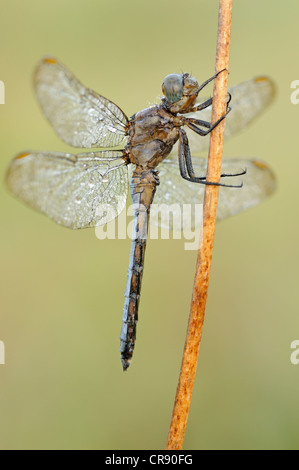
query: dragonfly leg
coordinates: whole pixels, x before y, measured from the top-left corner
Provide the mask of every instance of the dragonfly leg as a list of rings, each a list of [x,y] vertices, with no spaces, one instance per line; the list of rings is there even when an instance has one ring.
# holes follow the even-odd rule
[[[200,111],[207,108],[208,107],[212,105],[213,99],[214,98],[209,98],[209,99],[202,103],[201,103],[193,108],[190,112],[195,112]],[[228,109],[229,104],[231,101],[232,97],[230,93],[228,91],[228,96],[227,107]]]
[[[211,123],[207,121],[204,121],[199,119],[191,118],[187,118],[189,123],[192,123],[197,125],[200,126],[210,129],[211,125]]]
[[[198,91],[197,89],[197,93],[198,93],[212,81],[216,78],[217,78],[218,75],[227,70],[228,69],[222,69],[222,70],[215,74],[215,75],[208,79],[200,85]]]
[[[179,159],[179,165],[181,176],[186,180],[191,182],[209,185],[224,187],[237,188],[241,188],[244,184],[236,185],[229,185],[216,182],[210,182],[206,180],[206,177],[196,177],[194,172],[188,139],[186,132],[182,129],[180,129],[179,146],[179,153],[178,151]],[[221,177],[230,176],[237,176],[247,173],[246,172],[239,173],[235,175],[231,174],[231,175],[222,174]]]
[[[210,106],[212,105],[213,99],[214,98],[209,98],[209,99],[202,103],[201,103],[193,108],[190,112],[195,112],[205,109]]]
[[[225,114],[212,125],[210,123],[192,118],[185,118],[183,122],[191,129],[198,134],[202,136],[206,136],[207,135],[221,123],[226,117],[229,113],[231,109],[227,104],[227,110]],[[198,125],[209,128],[208,129],[207,131],[206,131],[199,128]]]
[[[188,180],[190,179],[192,174],[194,175],[190,151],[187,134],[186,133],[183,129],[180,129],[179,142],[179,149],[178,153],[179,159],[179,165],[180,171],[182,178]]]
[[[221,173],[221,178],[226,177],[231,177],[242,176],[246,174],[247,173],[247,169],[244,169],[237,173],[225,174],[226,173],[222,174]]]

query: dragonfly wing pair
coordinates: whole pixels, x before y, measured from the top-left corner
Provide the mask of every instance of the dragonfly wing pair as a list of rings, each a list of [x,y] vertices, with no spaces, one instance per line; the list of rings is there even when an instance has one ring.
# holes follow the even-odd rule
[[[76,155],[51,152],[28,152],[20,154],[12,161],[7,174],[7,183],[13,193],[33,208],[45,214],[57,223],[69,228],[74,229],[103,225],[117,217],[125,207],[128,191],[128,175],[127,166],[122,157],[124,152],[110,150],[84,153]],[[119,145],[125,140],[128,119],[118,106],[95,92],[83,86],[67,68],[54,58],[46,58],[41,61],[34,74],[34,84],[37,97],[44,114],[60,138],[69,145],[82,148],[103,147],[114,147]]]

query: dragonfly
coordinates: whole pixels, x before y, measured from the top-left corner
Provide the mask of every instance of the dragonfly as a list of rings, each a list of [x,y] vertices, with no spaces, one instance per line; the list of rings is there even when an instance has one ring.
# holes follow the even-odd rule
[[[126,205],[130,183],[130,190],[134,208],[133,230],[120,341],[121,362],[124,371],[130,366],[134,348],[150,210],[154,199],[159,204],[176,204],[180,209],[185,204],[198,204],[204,199],[204,185],[213,184],[221,186],[217,219],[221,220],[258,204],[275,190],[275,178],[271,169],[264,163],[255,159],[224,159],[222,166],[222,179],[218,182],[206,181],[206,158],[195,155],[209,148],[207,136],[225,117],[226,121],[225,137],[229,137],[244,128],[270,104],[274,95],[274,85],[268,77],[253,78],[229,89],[227,113],[214,124],[210,124],[212,98],[199,99],[199,94],[218,74],[201,84],[187,73],[167,75],[162,84],[163,96],[160,103],[139,111],[130,118],[113,102],[85,86],[56,58],[46,56],[37,66],[34,76],[34,87],[38,101],[45,116],[60,138],[72,147],[93,149],[98,148],[106,149],[74,154],[43,151],[23,151],[12,160],[7,172],[6,181],[11,192],[32,207],[66,228],[78,229],[103,225],[118,217]],[[231,179],[242,175],[242,184],[227,184]],[[228,105],[232,96],[232,110]],[[240,168],[233,173],[231,168]]]

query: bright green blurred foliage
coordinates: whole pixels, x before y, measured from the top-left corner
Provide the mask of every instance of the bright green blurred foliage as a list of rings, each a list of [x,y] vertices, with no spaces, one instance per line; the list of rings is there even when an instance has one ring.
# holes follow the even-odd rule
[[[164,449],[173,404],[187,324],[197,252],[184,251],[184,240],[153,240],[148,243],[136,347],[133,362],[127,373],[122,372],[119,357],[119,340],[130,240],[97,240],[93,229],[74,232],[61,228],[9,196],[3,183],[0,187],[1,197],[0,340],[5,342],[6,366],[0,365],[0,449]],[[245,132],[225,145],[225,155],[261,158],[277,173],[278,192],[259,207],[218,225],[203,341],[185,445],[185,449],[247,448],[252,449],[299,449],[299,367],[290,363],[290,343],[299,337],[298,296],[298,125],[299,107],[290,103],[290,83],[299,77],[299,64],[297,56],[299,3],[293,0],[286,3],[254,0],[234,2],[230,86],[259,74],[271,75],[277,85],[277,97],[270,109]],[[214,70],[218,2],[209,0],[173,0],[142,2],[135,0],[66,0],[38,1],[2,0],[0,22],[0,78],[5,84],[5,105],[0,105],[1,152],[0,169],[2,181],[11,157],[23,150],[71,151],[56,136],[41,114],[32,90],[31,77],[35,66],[42,56],[49,54],[59,57],[82,82],[117,103],[129,116],[152,103],[160,96],[162,79],[169,73],[191,72],[200,82],[212,75]]]

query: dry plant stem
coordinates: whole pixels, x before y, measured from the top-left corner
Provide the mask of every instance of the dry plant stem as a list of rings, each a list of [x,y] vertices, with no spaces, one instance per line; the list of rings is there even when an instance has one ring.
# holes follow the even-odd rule
[[[204,200],[202,233],[198,256],[195,280],[188,327],[187,335],[179,380],[166,449],[171,450],[178,450],[182,449],[183,442],[187,423],[196,371],[203,326],[207,296],[214,240],[217,210],[219,187],[215,186],[206,186]],[[228,70],[232,11],[233,0],[220,0],[216,65],[216,72],[224,69]],[[207,174],[207,180],[216,182],[220,180],[225,120],[211,132]],[[226,111],[228,72],[222,72],[215,81],[213,96],[212,123],[216,122]]]

